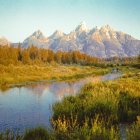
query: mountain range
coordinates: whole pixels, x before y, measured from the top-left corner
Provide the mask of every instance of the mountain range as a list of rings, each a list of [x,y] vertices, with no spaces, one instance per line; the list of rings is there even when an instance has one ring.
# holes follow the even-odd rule
[[[68,34],[66,34],[61,31],[55,31],[52,35],[48,37],[44,36],[42,32],[39,30],[36,31],[22,42],[21,45],[24,48],[26,48],[33,45],[37,47],[42,48],[50,49],[54,51],[79,51],[83,53],[85,53],[91,56],[102,58],[119,57],[131,57],[136,56],[140,54],[140,40],[133,38],[131,35],[118,31],[115,30],[108,25],[103,26],[99,28],[97,27],[92,28],[94,29],[88,29],[84,21],[81,24],[77,26],[75,30],[72,31]],[[4,38],[0,38],[0,45],[2,46],[8,44],[9,46],[10,42]],[[11,44],[15,45],[15,42]]]

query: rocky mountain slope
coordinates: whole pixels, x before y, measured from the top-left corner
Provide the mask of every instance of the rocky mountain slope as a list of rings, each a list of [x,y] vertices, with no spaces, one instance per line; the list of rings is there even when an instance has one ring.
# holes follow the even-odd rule
[[[127,34],[113,29],[108,25],[106,25],[100,28],[96,27],[92,29],[88,29],[85,23],[83,21],[81,24],[77,26],[75,30],[74,30],[68,34],[66,34],[61,31],[55,31],[51,36],[47,37],[46,38],[40,30],[39,30],[35,32],[23,41],[22,46],[22,47],[26,48],[33,45],[38,47],[41,48],[51,49],[54,51],[59,51],[57,50],[64,51],[70,51],[77,50],[92,56],[103,58],[116,57],[114,56],[121,57],[129,57],[136,56],[140,54],[140,40],[138,40]]]

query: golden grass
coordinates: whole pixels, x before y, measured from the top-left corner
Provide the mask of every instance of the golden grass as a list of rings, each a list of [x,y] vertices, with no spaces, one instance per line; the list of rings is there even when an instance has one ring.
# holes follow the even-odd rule
[[[106,69],[101,69],[94,67],[84,66],[80,66],[66,65],[68,66],[62,65],[53,65],[55,66],[49,65],[40,65],[42,66],[36,65],[24,65],[16,66],[12,65],[6,66],[0,65],[0,87],[5,86],[9,87],[10,85],[15,84],[22,84],[20,85],[30,82],[44,80],[63,80],[76,79],[81,78],[88,75],[97,75],[106,73],[109,71]]]

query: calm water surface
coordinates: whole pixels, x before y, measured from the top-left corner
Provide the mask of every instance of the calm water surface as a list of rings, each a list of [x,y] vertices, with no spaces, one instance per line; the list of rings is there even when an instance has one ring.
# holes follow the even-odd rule
[[[62,100],[64,96],[75,95],[80,89],[84,84],[91,82],[95,82],[109,80],[113,80],[121,76],[120,72],[115,74],[108,74],[103,76],[93,77],[89,77],[73,82],[64,82],[44,83],[30,85],[23,87],[17,88],[17,87],[9,89],[10,90],[4,91],[0,91],[0,131],[2,131],[8,128],[13,130],[17,130],[17,129],[22,132],[25,128],[30,128],[38,126],[42,126],[49,127],[50,125],[50,121],[49,121],[53,113],[51,108],[54,103]]]

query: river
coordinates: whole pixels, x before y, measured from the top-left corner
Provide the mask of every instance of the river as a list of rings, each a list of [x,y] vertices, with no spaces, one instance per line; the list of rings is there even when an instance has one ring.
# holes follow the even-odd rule
[[[72,95],[76,95],[82,86],[90,82],[97,82],[109,80],[113,80],[120,77],[122,75],[119,73],[111,73],[103,76],[92,77],[92,76],[85,78],[79,80],[74,82],[67,82],[39,83],[33,84],[21,87],[15,87],[10,89],[6,91],[0,91],[0,131],[5,131],[8,127],[8,129],[12,129],[14,131],[18,130],[21,132],[28,128],[32,128],[38,126],[50,127],[50,119],[52,115],[53,111],[52,110],[52,105],[56,102],[60,101],[66,96]]]

